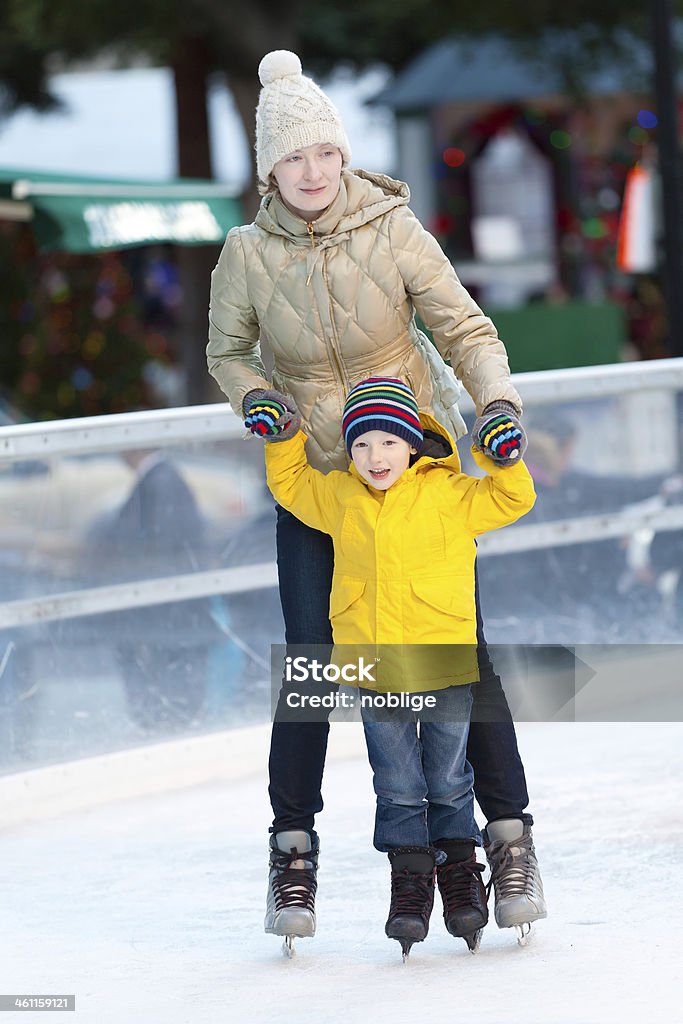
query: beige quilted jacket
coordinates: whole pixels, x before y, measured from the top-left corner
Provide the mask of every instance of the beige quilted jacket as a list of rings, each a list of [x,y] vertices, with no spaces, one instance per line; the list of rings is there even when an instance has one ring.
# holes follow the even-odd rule
[[[457,408],[459,385],[445,358],[473,398],[478,413],[493,400],[507,399],[521,411],[521,400],[510,382],[506,352],[493,326],[461,284],[435,239],[424,229],[408,207],[409,191],[405,184],[382,175],[356,170],[343,172],[338,197],[318,220],[309,225],[288,210],[276,192],[265,197],[254,223],[230,230],[212,277],[208,358],[209,369],[239,416],[246,392],[271,386],[293,396],[303,416],[309,462],[318,470],[347,469],[348,462],[341,435],[342,409],[347,391],[362,379],[375,375],[400,377],[414,389],[420,408],[432,415],[458,437],[466,430]],[[267,379],[260,353],[260,339],[267,342],[275,358],[272,382]],[[433,334],[438,352],[415,324],[416,311]]]

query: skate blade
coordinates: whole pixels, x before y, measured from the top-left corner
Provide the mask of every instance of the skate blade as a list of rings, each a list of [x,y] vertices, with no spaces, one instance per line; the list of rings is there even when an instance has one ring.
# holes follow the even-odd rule
[[[477,952],[480,946],[484,929],[483,927],[468,936],[463,936],[470,952],[473,954]]]
[[[284,939],[282,946],[282,950],[283,954],[287,959],[291,959],[295,956],[296,952],[294,945],[294,936],[288,934]]]
[[[402,950],[402,963],[405,964],[408,962],[410,952],[413,944],[413,940],[403,939],[397,940],[400,942]]]
[[[525,922],[525,923],[517,925],[515,927],[518,945],[525,947],[528,943],[531,931],[531,923]]]

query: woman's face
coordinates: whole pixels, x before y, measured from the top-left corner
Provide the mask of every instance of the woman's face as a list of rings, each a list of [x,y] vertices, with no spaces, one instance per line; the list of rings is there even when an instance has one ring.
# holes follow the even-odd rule
[[[332,203],[338,194],[342,167],[342,154],[338,148],[329,144],[317,144],[294,151],[276,163],[272,172],[279,189],[283,201],[288,208],[307,222],[312,222]]]

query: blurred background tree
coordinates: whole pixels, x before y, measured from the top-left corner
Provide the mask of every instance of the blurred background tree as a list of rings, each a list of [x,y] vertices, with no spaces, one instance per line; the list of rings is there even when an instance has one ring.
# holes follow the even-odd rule
[[[49,89],[49,74],[79,62],[105,58],[123,67],[141,60],[172,68],[176,101],[177,175],[210,179],[213,175],[206,95],[212,74],[223,74],[240,114],[247,137],[253,141],[254,113],[260,86],[255,72],[262,55],[272,48],[297,49],[308,69],[323,75],[341,63],[359,69],[379,62],[398,70],[429,44],[451,34],[470,34],[474,48],[481,33],[506,34],[526,53],[562,69],[569,90],[580,91],[583,74],[607,55],[618,58],[627,32],[648,37],[647,7],[638,0],[568,0],[560,6],[549,0],[528,0],[523,4],[511,4],[506,0],[490,0],[478,5],[454,5],[451,0],[356,0],[322,5],[313,0],[229,0],[184,0],[173,5],[164,0],[71,0],[65,5],[52,0],[6,0],[0,9],[0,114],[26,106],[46,110],[55,100]],[[181,312],[179,356],[185,371],[187,402],[200,402],[208,399],[204,347],[209,280],[219,250],[212,246],[177,249],[177,256],[184,297]],[[252,218],[258,199],[253,179],[242,196],[246,219]],[[675,0],[675,9],[683,14],[683,0]]]
[[[358,69],[382,62],[397,71],[432,42],[452,34],[471,35],[474,47],[478,35],[494,32],[515,40],[521,49],[560,66],[569,86],[580,88],[582,74],[605,56],[618,57],[627,32],[648,37],[647,9],[640,0],[569,0],[560,6],[549,0],[528,0],[522,5],[509,4],[508,0],[490,0],[478,5],[454,5],[451,0],[353,0],[322,5],[313,0],[294,0],[285,6],[276,0],[188,0],[171,6],[164,0],[70,0],[69,4],[55,4],[47,0],[7,0],[0,13],[0,96],[4,89],[11,105],[29,104],[43,110],[52,101],[47,82],[48,70],[105,54],[123,65],[142,58],[173,70],[177,107],[178,173],[182,176],[212,177],[206,100],[209,75],[221,72],[232,93],[248,137],[253,141],[255,108],[259,91],[256,69],[262,56],[272,48],[291,48],[300,53],[305,65],[320,75],[343,63]],[[254,189],[248,185],[243,198],[253,213]],[[549,30],[558,30],[556,45],[549,49]],[[683,14],[683,0],[675,0],[674,7]]]
[[[171,357],[165,337],[141,319],[132,276],[125,261],[117,251],[97,256],[78,256],[57,253],[37,254],[29,226],[0,222],[0,265],[4,266],[0,281],[0,380],[26,416],[37,420],[120,412],[158,404],[150,386],[151,367],[170,362]]]
[[[48,75],[58,68],[104,56],[122,66],[142,60],[172,68],[176,103],[177,174],[184,178],[213,178],[207,107],[209,76],[222,71],[251,138],[259,88],[255,68],[267,49],[295,46],[294,13],[297,5],[283,6],[273,0],[241,0],[227,4],[221,0],[195,0],[174,4],[154,0],[70,0],[69,4],[55,4],[47,0],[9,0],[0,14],[0,83],[4,81],[9,109],[30,104],[33,95],[43,109],[50,101]],[[187,403],[206,402],[209,385],[204,353],[210,275],[220,251],[216,246],[178,247],[176,255],[183,293],[178,336],[182,341],[179,357],[184,370]],[[17,47],[31,50],[30,82],[24,83],[12,55]],[[256,211],[258,197],[253,187],[245,191],[245,217],[250,218]]]

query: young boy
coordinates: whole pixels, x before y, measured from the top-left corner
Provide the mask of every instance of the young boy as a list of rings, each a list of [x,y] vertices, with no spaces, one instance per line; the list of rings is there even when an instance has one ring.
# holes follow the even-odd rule
[[[389,689],[432,696],[439,712],[418,718],[415,713],[380,714],[372,704],[363,708],[364,729],[377,799],[374,846],[390,856],[392,892],[386,935],[400,941],[405,958],[413,942],[426,938],[434,896],[435,873],[442,898],[446,928],[475,950],[488,917],[485,892],[474,848],[482,842],[473,814],[473,772],[466,758],[472,683],[476,681],[475,536],[515,521],[535,504],[533,482],[521,458],[502,468],[473,448],[473,458],[488,475],[481,479],[462,474],[455,444],[442,426],[419,410],[412,390],[399,379],[374,377],[352,388],[343,407],[342,433],[351,464],[349,471],[324,474],[308,466],[303,431],[266,447],[267,482],[277,502],[304,523],[333,537],[335,559],[330,614],[335,645],[382,646],[382,652],[393,652],[390,680],[400,677]],[[249,411],[247,427],[275,442],[280,432],[301,422],[290,397],[271,392]],[[513,426],[500,420],[500,444],[520,448]],[[406,683],[405,665],[425,668]],[[430,448],[437,455],[420,454]]]

